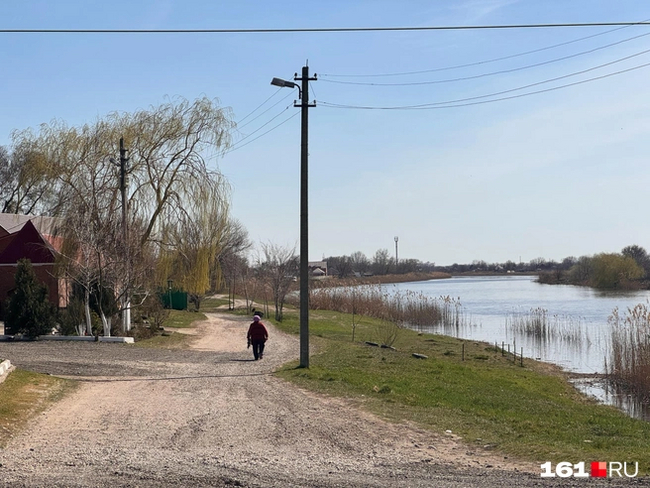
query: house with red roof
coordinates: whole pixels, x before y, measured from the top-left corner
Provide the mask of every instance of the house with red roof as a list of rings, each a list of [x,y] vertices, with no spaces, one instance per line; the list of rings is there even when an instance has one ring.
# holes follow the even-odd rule
[[[47,286],[50,302],[59,307],[66,307],[70,291],[70,287],[67,281],[58,275],[56,261],[57,252],[61,249],[62,238],[57,235],[56,220],[48,217],[43,217],[9,214],[0,214],[0,317],[3,313],[5,303],[15,287],[14,279],[18,261],[25,258],[30,260],[37,278]]]

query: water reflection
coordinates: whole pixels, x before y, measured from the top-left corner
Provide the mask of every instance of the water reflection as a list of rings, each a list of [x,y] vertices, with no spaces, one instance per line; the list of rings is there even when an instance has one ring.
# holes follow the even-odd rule
[[[447,296],[459,297],[466,320],[454,327],[432,327],[419,329],[466,339],[478,340],[500,345],[511,344],[518,354],[523,347],[524,356],[557,364],[569,371],[582,374],[601,375],[605,373],[605,365],[611,346],[611,327],[608,323],[608,318],[616,307],[623,312],[650,299],[650,291],[644,290],[628,291],[603,291],[568,285],[547,285],[536,283],[534,276],[499,276],[495,277],[457,277],[449,279],[391,285],[388,289],[396,291],[411,291],[432,297]],[[604,380],[600,382],[576,382],[577,387],[600,400],[623,409],[635,417],[639,415],[647,419],[647,407],[635,404],[628,396],[607,390]],[[525,325],[534,310],[544,310],[550,331],[532,333],[523,326],[513,326],[516,317],[522,318]]]
[[[622,391],[618,388],[612,386],[605,377],[598,376],[592,377],[581,377],[573,378],[571,381],[579,390],[603,403],[615,406],[629,415],[646,421],[650,421],[650,405],[638,400],[633,396]]]

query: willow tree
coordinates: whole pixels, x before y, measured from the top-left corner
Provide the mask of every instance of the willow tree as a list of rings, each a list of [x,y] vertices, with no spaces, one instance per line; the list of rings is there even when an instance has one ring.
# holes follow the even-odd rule
[[[229,217],[229,203],[224,194],[219,180],[215,178],[213,185],[207,185],[193,195],[193,200],[188,203],[171,226],[171,232],[167,243],[173,254],[171,277],[187,291],[198,310],[204,297],[208,291],[216,291],[224,281],[223,270],[224,259],[229,254],[240,252],[248,246],[247,234],[240,224]],[[161,264],[170,266],[169,252]]]
[[[181,216],[188,213],[186,207],[209,195],[221,202],[227,200],[228,188],[223,176],[209,168],[205,158],[217,156],[229,147],[231,131],[234,127],[229,110],[219,107],[218,101],[202,98],[191,102],[184,99],[176,99],[156,107],[131,113],[113,113],[93,123],[71,128],[60,121],[42,125],[39,132],[25,131],[16,134],[14,144],[29,147],[47,161],[57,179],[57,197],[49,207],[50,212],[68,222],[67,229],[84,228],[83,237],[71,233],[70,238],[99,243],[101,235],[114,236],[98,253],[106,266],[102,266],[104,285],[118,295],[121,309],[128,310],[133,292],[152,288],[153,273],[137,272],[138,267],[147,260],[141,257],[152,255],[169,246],[163,216]],[[115,232],[116,226],[121,227],[121,209],[119,164],[120,156],[119,138],[123,138],[128,152],[126,183],[128,232]],[[123,328],[128,331],[131,323],[123,317]],[[202,220],[194,220],[200,225],[206,225]],[[83,214],[83,224],[78,223]]]
[[[35,150],[28,141],[21,141],[20,133],[14,133],[14,146],[10,149],[0,146],[0,212],[6,213],[27,214],[40,213],[51,204],[56,194],[56,180],[53,176],[52,168],[39,151]]]

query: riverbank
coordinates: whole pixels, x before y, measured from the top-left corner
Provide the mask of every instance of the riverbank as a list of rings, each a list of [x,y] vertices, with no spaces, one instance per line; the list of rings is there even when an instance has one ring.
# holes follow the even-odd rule
[[[615,408],[602,405],[578,392],[559,367],[525,358],[522,365],[489,344],[400,329],[394,344],[395,350],[370,346],[366,342],[379,342],[387,323],[378,319],[356,318],[355,342],[352,342],[352,315],[327,311],[312,311],[310,321],[310,330],[318,353],[311,356],[310,369],[296,369],[294,363],[284,367],[278,374],[306,389],[344,398],[393,422],[411,422],[437,433],[457,436],[473,450],[496,450],[506,456],[537,463],[568,461],[576,462],[598,459],[622,459],[639,462],[639,472],[650,473],[650,454],[647,450],[647,439],[650,434],[650,423],[630,418]],[[279,328],[296,334],[299,328],[297,314],[289,311]],[[424,355],[428,359],[415,359],[414,354]]]
[[[333,286],[350,286],[361,285],[384,284],[414,282],[425,281],[437,279],[447,279],[452,277],[450,273],[438,272],[419,273],[415,272],[414,273],[398,274],[379,275],[339,278],[334,276],[330,276],[311,281],[312,287]]]

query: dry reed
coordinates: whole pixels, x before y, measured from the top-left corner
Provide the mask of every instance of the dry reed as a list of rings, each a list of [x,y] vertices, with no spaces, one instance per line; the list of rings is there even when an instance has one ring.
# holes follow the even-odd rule
[[[620,317],[618,309],[615,309],[609,319],[609,323],[612,329],[611,349],[606,368],[610,382],[614,386],[627,393],[631,394],[640,402],[647,403],[650,399],[650,310],[647,304],[638,304],[633,308],[629,308],[624,317]]]
[[[363,286],[342,286],[312,290],[310,298],[310,308],[315,309],[332,310],[351,314],[368,316],[392,322],[401,326],[412,328],[458,328],[467,322],[463,313],[460,299],[449,297],[432,298],[423,294],[410,291],[396,291],[390,292],[380,285],[365,285]]]
[[[567,315],[549,315],[547,310],[540,307],[532,309],[527,313],[513,312],[506,318],[506,327],[510,330],[514,332],[529,336],[541,342],[556,340],[573,343],[575,345],[580,345],[585,344],[590,345],[591,341],[586,332],[583,319],[579,317],[574,317]]]

